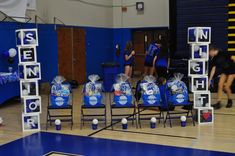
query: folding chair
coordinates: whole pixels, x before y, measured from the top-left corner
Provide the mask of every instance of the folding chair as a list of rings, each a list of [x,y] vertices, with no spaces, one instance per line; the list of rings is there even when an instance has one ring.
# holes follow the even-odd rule
[[[193,103],[189,101],[189,97],[188,90],[184,82],[178,80],[178,82],[181,84],[177,87],[175,84],[173,88],[175,88],[174,90],[172,90],[172,86],[166,85],[166,94],[167,108],[167,112],[165,120],[165,124],[169,119],[170,127],[172,127],[172,119],[176,119],[180,120],[181,115],[185,114],[187,119],[191,119],[194,126],[195,126],[195,123],[193,113]],[[177,108],[178,106],[186,108],[186,109],[177,110],[177,109],[172,110],[168,109],[173,106]],[[175,90],[176,88],[177,90]]]
[[[88,82],[84,85],[83,94],[83,99],[81,107],[81,115],[80,128],[83,129],[81,128],[85,125],[85,121],[92,121],[93,119],[97,119],[104,122],[105,126],[107,125],[106,112],[106,106],[103,101],[104,93],[101,91],[103,90],[102,83],[100,82],[95,81],[91,80],[93,81]],[[92,79],[92,77],[97,80],[99,79],[98,75],[91,75],[90,74],[89,79]],[[101,111],[102,112],[97,112],[97,111]]]
[[[110,100],[111,105],[110,109],[111,115],[111,126],[113,129],[113,121],[119,121],[123,118],[125,118],[132,121],[132,125],[134,125],[134,121],[136,120],[136,111],[135,98],[134,98],[131,86],[127,81],[123,81],[114,84],[113,94],[110,94]],[[125,77],[125,75],[124,74],[120,74],[117,76],[121,77]],[[124,111],[129,111],[125,113]],[[137,126],[137,121],[136,123],[136,128]]]
[[[136,88],[136,92],[141,92],[141,93],[140,97],[136,97],[137,102],[138,114],[138,124],[141,129],[141,120],[149,120],[149,122],[151,118],[154,117],[159,120],[159,124],[162,118],[164,126],[165,128],[164,116],[163,111],[160,109],[161,105],[161,100],[160,91],[158,87],[155,82],[146,82],[142,81],[144,82],[138,82]],[[151,110],[155,112],[143,113],[141,113],[145,111],[146,110]],[[137,96],[140,94],[136,93],[135,95]],[[150,93],[146,93],[147,90]]]
[[[61,95],[56,95],[52,94],[52,88],[51,89],[49,94],[48,97],[47,116],[46,129],[47,131],[48,125],[49,122],[51,127],[52,123],[53,122],[57,119],[60,119],[62,123],[63,122],[71,122],[71,129],[72,131],[73,123],[73,93],[69,84],[60,84],[59,88],[61,88],[61,90],[60,91],[65,93],[64,95],[60,94]],[[55,87],[53,84],[52,87],[53,87]],[[65,112],[66,110],[66,114]]]

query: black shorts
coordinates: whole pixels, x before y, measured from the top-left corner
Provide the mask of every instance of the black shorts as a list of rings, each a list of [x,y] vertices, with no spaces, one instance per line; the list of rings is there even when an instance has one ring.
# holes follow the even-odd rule
[[[226,75],[230,75],[235,74],[235,63],[230,63],[229,65],[223,68],[222,67],[221,73]]]
[[[159,78],[162,77],[167,78],[167,67],[157,66],[156,68],[156,72]]]
[[[128,66],[132,67],[134,65],[132,64],[124,64],[124,66]]]
[[[153,67],[153,62],[149,62],[145,61],[144,64],[144,66],[149,67]]]

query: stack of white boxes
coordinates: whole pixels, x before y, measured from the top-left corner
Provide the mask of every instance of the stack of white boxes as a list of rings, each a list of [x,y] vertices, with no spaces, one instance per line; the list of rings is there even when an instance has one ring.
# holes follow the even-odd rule
[[[18,48],[19,64],[18,66],[20,82],[20,87],[21,97],[24,104],[24,107],[22,115],[22,127],[23,131],[31,131],[40,130],[40,124],[41,102],[41,98],[39,95],[38,81],[41,79],[41,70],[40,63],[37,62],[37,57],[36,46],[38,46],[38,34],[37,29],[18,29],[20,30],[16,30],[16,42]]]
[[[213,113],[213,109],[211,106],[211,95],[209,90],[208,81],[208,69],[209,49],[209,45],[211,42],[211,28],[209,27],[189,27],[188,30],[188,44],[190,44],[191,50],[191,58],[188,62],[188,74],[191,78],[191,91],[193,92],[194,100],[194,108],[198,110],[198,123],[200,124],[204,124],[213,123],[214,116]]]

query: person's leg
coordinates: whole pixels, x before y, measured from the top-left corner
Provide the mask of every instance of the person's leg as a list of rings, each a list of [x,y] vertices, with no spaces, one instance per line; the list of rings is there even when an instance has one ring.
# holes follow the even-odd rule
[[[129,76],[129,74],[130,66],[126,65],[125,68],[125,75]]]
[[[134,67],[130,66],[129,71],[129,75],[128,75],[130,79],[132,76],[132,74],[133,68]]]
[[[211,106],[215,108],[215,109],[219,109],[221,106],[222,92],[223,94],[224,85],[226,81],[227,77],[225,74],[221,74],[218,86],[217,101],[217,103]]]
[[[147,75],[148,71],[148,67],[146,66],[144,66],[144,75]]]
[[[235,77],[235,74],[231,74],[230,76],[229,74],[225,85],[224,86],[224,90],[225,90],[228,97],[228,102],[226,106],[227,108],[231,108],[233,103],[232,100],[232,95],[231,86]]]
[[[222,73],[219,81],[218,88],[217,101],[220,102],[221,101],[224,88],[224,85],[227,79],[227,75],[223,74]]]
[[[153,75],[154,73],[154,67],[150,67],[150,75]]]

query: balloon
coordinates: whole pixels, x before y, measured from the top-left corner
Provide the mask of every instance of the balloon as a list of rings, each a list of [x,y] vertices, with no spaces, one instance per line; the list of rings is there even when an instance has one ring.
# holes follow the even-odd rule
[[[194,36],[197,37],[197,33],[198,33],[196,28],[195,30],[194,28]]]
[[[186,117],[185,116],[181,116],[180,120],[181,118],[181,121],[185,122],[183,121],[186,121]]]
[[[122,118],[122,121],[121,119],[122,124],[127,124],[127,119],[126,118]]]
[[[14,48],[10,48],[8,52],[9,52],[9,57],[15,57],[17,53],[16,49]]]
[[[24,96],[27,96],[28,94],[28,92],[25,88],[22,92],[23,97]]]
[[[39,73],[39,67],[37,65],[35,68],[34,66],[34,71],[37,73]]]
[[[97,123],[98,125],[98,120],[97,119],[93,119],[92,123],[96,125]]]
[[[194,46],[194,51],[199,51],[200,47],[197,45]]]
[[[60,125],[61,124],[61,120],[60,119],[56,119],[55,121],[55,125]]]
[[[151,120],[152,123],[156,123],[157,121],[158,120],[154,117],[152,117]]]
[[[31,119],[35,122],[33,123],[38,124],[38,117],[36,116],[32,116]]]
[[[25,37],[25,33],[24,32],[20,33],[19,31],[18,35],[18,39],[19,37],[20,39]]]

